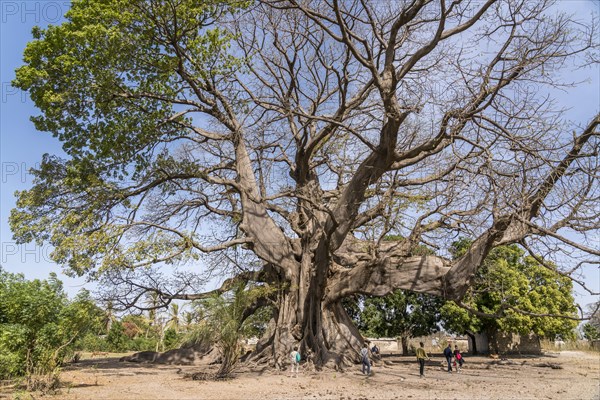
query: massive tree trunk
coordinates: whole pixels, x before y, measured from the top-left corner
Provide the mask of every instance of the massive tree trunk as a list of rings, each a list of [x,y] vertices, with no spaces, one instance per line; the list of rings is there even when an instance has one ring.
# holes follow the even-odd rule
[[[379,254],[384,257],[375,257],[364,250],[365,243],[350,236],[343,247],[332,258],[345,265],[334,262],[324,266],[318,262],[329,262],[325,252],[319,253],[318,245],[313,257],[308,256],[286,275],[279,274],[275,280],[271,275],[270,285],[280,288],[274,300],[276,310],[267,333],[258,344],[253,359],[257,361],[265,361],[281,368],[288,364],[288,356],[294,346],[298,346],[304,359],[317,367],[330,366],[343,369],[347,365],[360,360],[359,353],[364,340],[341,304],[342,298],[355,293],[365,293],[382,296],[398,288],[413,290],[452,298],[463,291],[469,280],[469,271],[478,266],[487,251],[476,251],[467,256],[468,263],[462,257],[455,264],[464,267],[456,269],[438,256],[402,257],[405,251],[400,243],[382,243]],[[461,277],[460,284],[457,279],[451,291],[445,287],[452,271],[458,271]],[[408,353],[408,338],[402,338],[403,355]]]
[[[292,274],[292,281],[285,280],[274,284],[284,288],[278,292],[275,301],[275,312],[267,332],[257,345],[256,351],[252,358],[257,361],[266,361],[282,369],[289,364],[288,357],[294,346],[298,346],[303,359],[316,367],[329,366],[339,369],[359,360],[359,351],[363,341],[362,337],[342,306],[340,301],[326,302],[324,295],[328,281],[318,274],[313,274],[314,267],[306,264],[298,274]]]

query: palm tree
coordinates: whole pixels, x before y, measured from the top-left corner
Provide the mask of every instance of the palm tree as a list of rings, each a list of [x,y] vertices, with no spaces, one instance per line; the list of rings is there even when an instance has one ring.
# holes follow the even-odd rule
[[[113,322],[117,319],[114,313],[114,308],[113,303],[110,299],[106,302],[106,306],[105,313],[103,319],[103,326],[106,333],[107,335],[110,330],[111,330]]]
[[[149,292],[146,299],[145,304],[148,308],[148,328],[146,332],[146,338],[147,338],[150,330],[155,330],[157,325],[157,318],[158,316],[157,309],[159,302],[159,297],[158,293],[154,292]]]
[[[192,312],[187,311],[183,312],[183,318],[184,326],[186,331],[189,331],[193,323],[194,323],[195,315],[193,312]]]
[[[179,314],[180,310],[179,304],[173,302],[170,306],[169,311],[169,315],[168,319],[166,323],[166,329],[173,329],[177,332],[179,332],[180,322]]]

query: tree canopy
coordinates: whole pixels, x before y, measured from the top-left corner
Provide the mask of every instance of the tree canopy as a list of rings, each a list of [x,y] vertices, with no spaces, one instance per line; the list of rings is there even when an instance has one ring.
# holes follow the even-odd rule
[[[558,335],[564,339],[573,338],[577,324],[577,309],[572,293],[573,285],[570,279],[538,263],[533,257],[525,256],[524,251],[514,245],[498,247],[492,250],[477,273],[472,285],[461,302],[461,307],[452,301],[447,302],[441,309],[443,324],[445,328],[458,333],[473,332],[490,334],[499,331],[526,334],[533,332],[539,336],[554,340]],[[455,251],[459,254],[468,247],[468,241],[463,240],[456,243]],[[572,317],[572,319],[562,318],[556,316]]]
[[[572,83],[560,81],[566,69],[594,66],[598,45],[594,22],[582,22],[554,10],[551,2],[422,0],[389,2],[265,0],[243,2],[232,0],[196,1],[82,0],[73,2],[63,24],[35,30],[13,84],[29,93],[41,113],[32,118],[36,128],[59,138],[68,157],[44,156],[31,189],[18,192],[17,208],[11,213],[11,225],[17,242],[49,242],[54,248],[53,259],[75,274],[102,278],[121,286],[116,301],[125,306],[137,305],[147,292],[154,291],[163,305],[174,299],[206,298],[202,285],[218,274],[232,275],[216,293],[226,292],[235,282],[250,281],[275,288],[262,300],[274,303],[271,335],[257,346],[256,357],[280,364],[294,342],[315,353],[315,364],[344,364],[350,356],[358,360],[359,333],[341,306],[342,298],[357,294],[384,295],[400,288],[455,299],[463,298],[484,257],[497,246],[515,243],[564,269],[574,280],[581,268],[596,264],[599,252],[593,241],[600,223],[598,114],[585,121],[568,121],[553,97],[553,89],[568,89]],[[460,235],[474,238],[464,255],[453,259],[443,252]],[[183,264],[194,267],[196,274],[163,274],[150,269]],[[417,252],[425,244],[437,252],[426,256]],[[386,241],[388,235],[397,235],[402,240]],[[568,256],[570,263],[555,262]]]

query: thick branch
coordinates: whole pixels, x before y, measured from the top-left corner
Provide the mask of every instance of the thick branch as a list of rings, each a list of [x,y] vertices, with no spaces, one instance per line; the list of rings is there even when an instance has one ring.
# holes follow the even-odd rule
[[[329,281],[325,301],[328,303],[337,301],[352,294],[359,293],[377,296],[383,296],[397,289],[403,289],[445,297],[444,276],[450,269],[440,257],[430,256],[411,257],[396,261],[389,256],[371,263],[364,263],[351,269],[337,267]]]

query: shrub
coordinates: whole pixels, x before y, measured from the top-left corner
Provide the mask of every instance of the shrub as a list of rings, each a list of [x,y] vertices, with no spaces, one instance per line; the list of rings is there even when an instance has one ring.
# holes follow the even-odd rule
[[[73,354],[76,342],[88,331],[98,326],[100,313],[86,291],[81,292],[70,302],[62,288],[62,283],[57,278],[55,274],[51,274],[48,280],[37,280],[27,281],[22,274],[11,274],[0,268],[0,379],[10,379],[26,375],[28,389],[50,389],[56,386],[60,366],[66,358]]]
[[[131,342],[129,338],[125,333],[123,325],[120,321],[115,321],[112,325],[106,339],[108,346],[109,351],[114,352],[121,352],[125,351],[130,350],[130,346]]]

